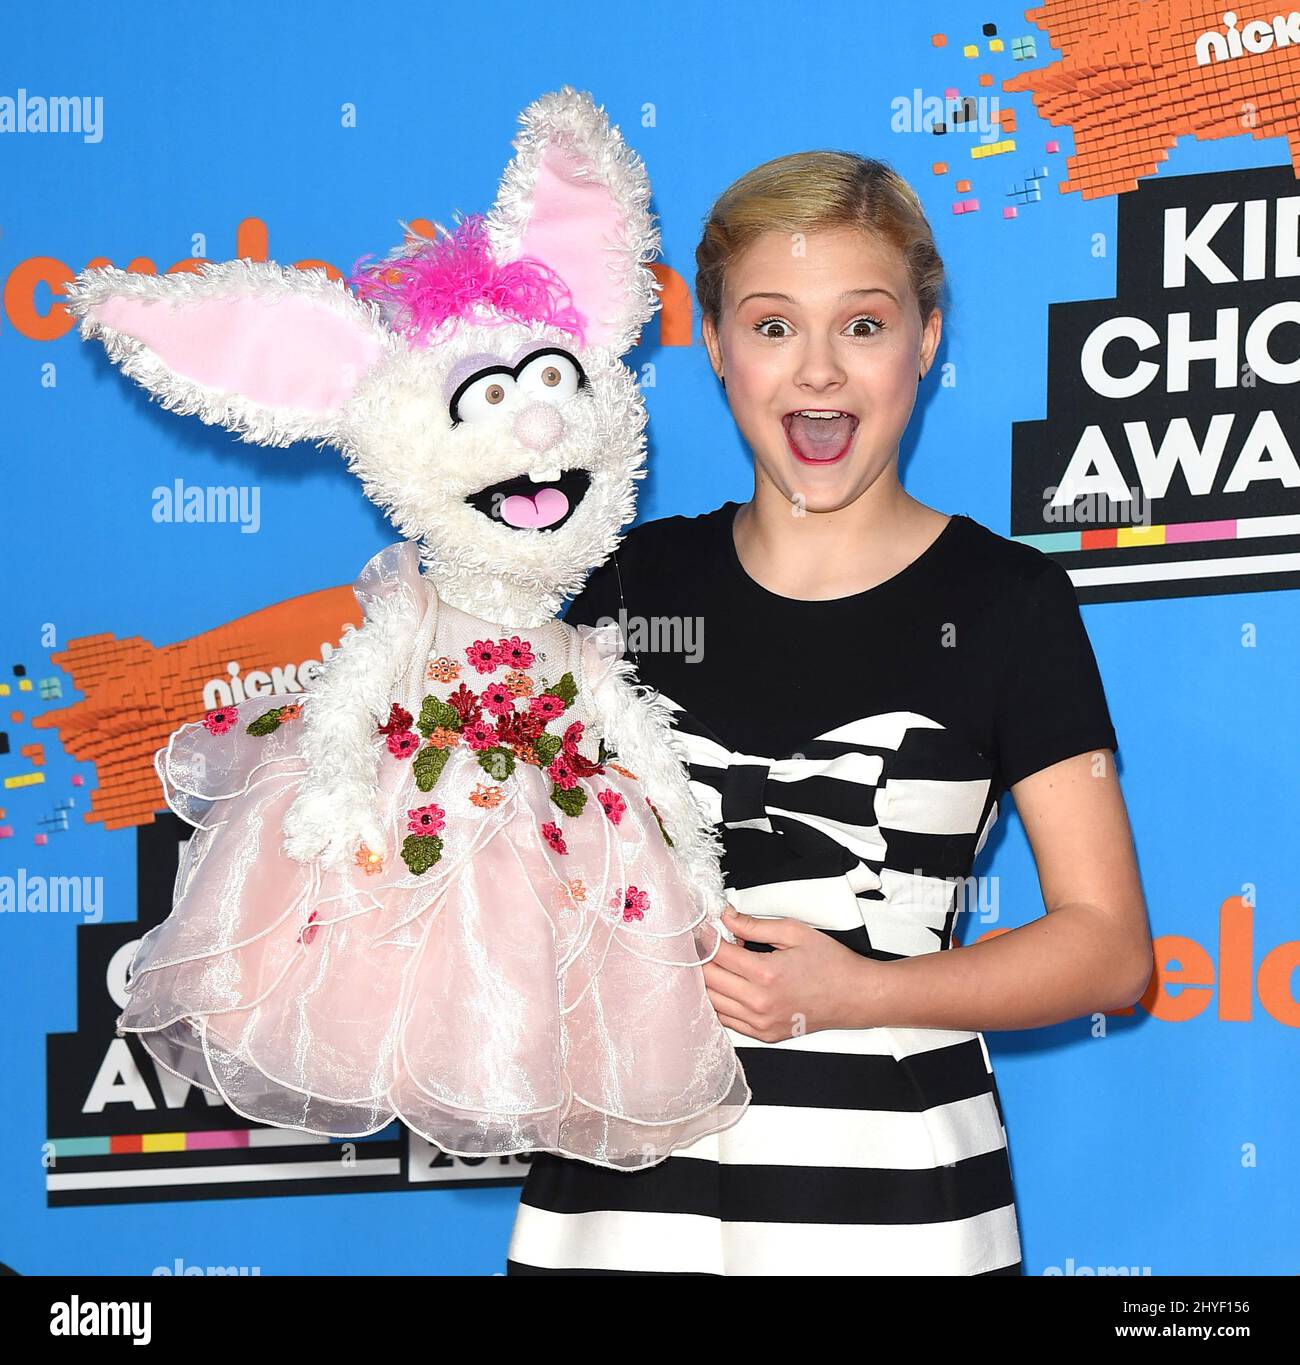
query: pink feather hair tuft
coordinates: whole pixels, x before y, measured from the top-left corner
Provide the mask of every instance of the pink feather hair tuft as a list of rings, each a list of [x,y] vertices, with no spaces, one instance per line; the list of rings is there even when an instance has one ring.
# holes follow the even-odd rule
[[[536,258],[526,257],[502,264],[493,257],[481,213],[460,221],[453,235],[439,225],[440,238],[420,239],[384,260],[367,266],[370,256],[360,257],[348,282],[361,298],[379,301],[390,326],[416,344],[426,346],[433,331],[456,319],[472,320],[482,325],[541,322],[570,333],[583,345],[585,316],[574,307],[571,292],[556,272]]]

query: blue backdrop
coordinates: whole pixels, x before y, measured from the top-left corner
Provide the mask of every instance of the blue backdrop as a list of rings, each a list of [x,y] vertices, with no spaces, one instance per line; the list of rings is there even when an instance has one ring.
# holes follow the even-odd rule
[[[1124,296],[1123,270],[1160,270],[1121,216],[1154,188],[1196,204],[1297,191],[1284,137],[1185,135],[1138,189],[1062,193],[1074,132],[1001,83],[1062,58],[1014,5],[959,3],[932,12],[885,4],[716,3],[712,6],[316,4],[278,11],[212,0],[200,5],[76,6],[0,18],[0,94],[29,112],[0,131],[4,491],[0,863],[11,911],[0,916],[6,992],[0,1120],[0,1259],[23,1273],[237,1268],[246,1274],[501,1272],[523,1165],[430,1167],[395,1134],[382,1138],[370,1183],[315,1180],[300,1162],[297,1194],[228,1138],[203,1153],[190,1110],[151,1110],[111,1052],[115,953],[129,938],[168,840],[159,827],[84,820],[105,763],[75,757],[39,716],[85,697],[100,675],[53,658],[86,636],[145,641],[156,651],[290,598],[351,582],[370,554],[396,538],[329,450],[266,451],[160,410],[59,319],[50,286],[88,264],[254,255],[261,223],[270,260],[328,262],[342,269],[400,239],[400,221],[488,209],[523,107],[563,83],[591,91],[646,162],[663,231],[663,263],[692,285],[695,241],[712,198],[753,164],[796,149],[844,148],[888,159],[922,194],[953,283],[941,354],[903,442],[902,475],[910,493],[944,512],[965,512],[1001,534],[1032,534],[1012,479],[1046,419],[1060,471],[1081,432],[1066,397],[1053,415],[1048,386],[1079,372],[1079,347],[1060,305]],[[1028,1273],[1294,1273],[1300,1251],[1297,1088],[1297,689],[1300,661],[1294,564],[1298,488],[1282,471],[1242,505],[1271,560],[1237,582],[1174,570],[1150,580],[1087,570],[1110,552],[1100,540],[1040,542],[1070,556],[1112,711],[1163,978],[1132,1012],[988,1038],[1005,1104]],[[631,363],[652,363],[650,476],[640,489],[639,519],[705,511],[751,490],[751,464],[711,373],[693,317],[690,345],[663,345],[653,324]],[[963,939],[1035,918],[1043,909],[1030,851],[1010,801],[977,869],[998,907]],[[155,491],[176,481],[259,490],[257,525],[157,521]],[[1156,522],[1229,522],[1228,463],[1209,487]],[[29,99],[76,98],[88,119],[80,132],[33,129]],[[81,913],[34,913],[30,887],[79,878]],[[982,100],[954,119],[937,135],[917,114],[949,91]],[[1176,405],[1149,409],[1157,442]],[[1204,178],[1275,167],[1272,180]],[[241,1187],[209,1187],[224,1160]],[[1192,366],[1192,389],[1204,397],[1208,367]],[[1194,335],[1214,322],[1201,294]],[[988,122],[993,100],[1013,119]]]

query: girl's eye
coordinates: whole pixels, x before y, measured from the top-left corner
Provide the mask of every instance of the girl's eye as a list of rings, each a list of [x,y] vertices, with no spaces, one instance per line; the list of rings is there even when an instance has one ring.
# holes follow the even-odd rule
[[[863,337],[875,335],[877,331],[883,330],[886,324],[881,320],[871,315],[862,315],[854,320],[850,325],[850,329],[853,335]],[[868,324],[872,325],[875,330],[871,331],[859,331],[858,329]]]
[[[773,317],[762,320],[756,324],[754,330],[763,336],[773,339],[786,339],[793,331],[784,319]],[[874,336],[886,326],[884,321],[871,315],[861,315],[850,323],[848,329],[853,336],[860,337]],[[782,330],[775,332],[765,329],[775,327]]]

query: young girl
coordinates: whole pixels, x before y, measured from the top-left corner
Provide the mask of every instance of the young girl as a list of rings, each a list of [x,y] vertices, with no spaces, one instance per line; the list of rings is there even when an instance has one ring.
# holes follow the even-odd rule
[[[709,997],[742,1059],[754,1100],[740,1122],[643,1171],[613,1172],[547,1154],[533,1159],[509,1250],[508,1273],[1021,1274],[1021,1253],[1006,1130],[982,1029],[1033,1028],[1133,1003],[1153,967],[1147,917],[1113,757],[1118,744],[1071,580],[1059,564],[959,513],[945,515],[908,496],[898,481],[898,445],[940,341],[943,268],[917,196],[887,165],[842,152],[785,156],[745,174],[715,204],[697,252],[697,291],[708,354],[756,464],[753,497],[696,517],[671,517],[635,528],[568,611],[570,623],[620,620],[643,682],[661,690],[689,750],[693,788],[720,829],[735,936],[705,969]],[[953,947],[963,888],[1009,790],[1035,855],[1047,916],[972,945]]]

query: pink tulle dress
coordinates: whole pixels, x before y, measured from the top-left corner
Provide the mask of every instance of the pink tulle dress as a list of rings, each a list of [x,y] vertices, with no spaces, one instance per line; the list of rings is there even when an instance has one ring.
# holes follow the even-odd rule
[[[572,627],[557,619],[535,629],[502,631],[439,601],[409,544],[376,555],[355,588],[364,606],[394,591],[411,594],[424,613],[414,652],[372,742],[384,843],[340,867],[295,861],[282,850],[282,823],[308,769],[298,750],[312,693],[254,698],[179,729],[156,761],[170,807],[195,827],[178,870],[174,909],[138,946],[117,1033],[135,1033],[161,1066],[217,1094],[235,1111],[260,1123],[343,1137],[379,1132],[396,1118],[447,1152],[476,1156],[547,1150],[620,1170],[638,1169],[739,1120],[750,1099],[742,1068],[709,999],[699,966],[715,954],[720,932],[699,903],[637,774],[608,755],[589,698],[620,653],[617,627]]]

